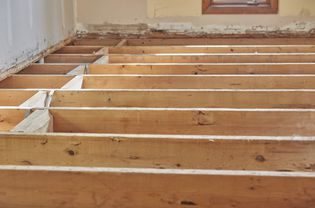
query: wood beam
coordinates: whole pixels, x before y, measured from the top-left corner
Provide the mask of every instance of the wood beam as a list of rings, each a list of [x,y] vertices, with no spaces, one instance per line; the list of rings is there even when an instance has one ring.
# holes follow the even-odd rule
[[[233,75],[242,74],[315,74],[315,63],[301,63],[297,64],[291,63],[283,64],[279,63],[275,64],[265,63],[249,64],[245,63],[243,64],[155,64],[151,65],[147,64],[113,64],[101,65],[91,64],[89,67],[89,74],[127,74],[160,75],[164,75],[168,74],[173,75],[187,75],[210,74],[229,74]]]
[[[115,75],[105,75],[101,76],[84,76],[84,89],[315,89],[315,76],[311,75],[258,75],[207,75],[179,76],[167,76],[159,75],[155,76],[135,75],[127,75],[123,76]]]
[[[19,73],[20,74],[66,74],[68,73],[79,66],[80,65],[72,65],[54,64],[32,64],[32,65],[26,68]]]
[[[72,42],[72,45],[77,46],[115,46],[122,40],[120,39],[114,39],[108,38],[105,38],[101,39],[77,39]]]
[[[198,109],[184,108],[176,109],[170,108],[166,109],[156,108],[98,108],[94,109],[88,108],[66,109],[61,109],[57,108],[50,111],[54,118],[54,128],[56,132],[99,133],[132,134],[170,134],[193,135],[241,135],[248,136],[252,135],[261,136],[291,136],[295,135],[304,136],[313,136],[315,133],[315,122],[314,124],[315,112],[312,110],[282,110],[232,109]]]
[[[112,75],[103,75],[99,76],[83,75],[83,89],[315,89],[315,75],[230,75],[194,75],[190,76],[186,75],[172,75],[168,76],[164,75]],[[15,75],[1,82],[0,83],[0,88],[5,89],[60,89],[69,81],[74,78],[73,76],[43,75]]]
[[[104,90],[82,91],[61,91],[57,90],[53,97],[51,106],[54,107],[133,107],[166,108],[296,108],[315,108],[315,91],[292,90],[294,91],[284,90],[267,91],[247,90],[186,90],[182,91],[176,90]]]
[[[128,39],[128,46],[166,46],[187,45],[314,45],[315,38],[132,38]],[[97,40],[97,43],[101,43],[103,40]],[[91,44],[93,41],[90,40]]]
[[[102,57],[100,55],[84,54],[51,54],[45,57],[45,63],[92,63]]]
[[[315,46],[313,45],[270,45],[247,45],[249,46],[239,45],[233,46],[227,45],[217,46],[213,45],[211,46],[119,46],[109,48],[109,53],[112,54],[152,54],[185,53],[232,53],[230,54],[237,53],[315,53]]]
[[[255,172],[245,171],[185,170],[176,171],[172,170],[150,169],[87,168],[14,166],[2,166],[0,173],[1,186],[0,191],[7,194],[0,196],[1,206],[19,208],[30,207],[53,208],[57,206],[62,208],[71,207],[84,207],[88,208],[103,207],[119,207],[123,208],[132,207],[142,208],[147,207],[188,207],[192,206],[216,208],[238,206],[245,208],[263,208],[267,207],[272,208],[284,207],[288,208],[303,207],[314,207],[315,187],[315,178],[314,173]]]
[[[24,120],[25,115],[27,112],[26,110],[14,109],[9,109],[1,108],[0,111],[0,131],[5,132],[5,131],[9,131],[12,129],[19,123],[23,120]]]
[[[1,82],[0,83],[0,88],[5,89],[53,89],[60,88],[63,86],[73,78],[73,76],[50,75],[49,75],[14,75],[10,77]]]
[[[157,135],[105,135],[99,134],[95,135],[79,134],[60,134],[56,135],[50,134],[23,134],[9,134],[1,135],[0,146],[1,150],[0,155],[0,165],[23,165],[48,166],[104,167],[129,168],[190,169],[245,170],[276,171],[300,171],[311,172],[315,170],[315,152],[313,151],[315,147],[315,139],[311,137],[262,137],[250,136],[246,137],[238,136],[187,136]]]
[[[307,53],[303,54],[299,53],[287,53],[283,54],[279,53],[266,54],[257,54],[251,53],[253,54],[170,54],[149,54],[145,55],[127,54],[109,54],[109,63],[295,63],[304,62],[315,63],[315,53]]]
[[[38,91],[24,90],[0,90],[0,106],[19,106],[29,99],[35,95]]]
[[[56,51],[54,54],[94,54],[101,49],[102,49],[102,46],[66,46]]]

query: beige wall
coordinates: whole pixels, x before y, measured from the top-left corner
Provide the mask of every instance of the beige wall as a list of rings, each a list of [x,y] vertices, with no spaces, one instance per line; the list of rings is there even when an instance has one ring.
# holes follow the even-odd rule
[[[280,0],[280,7],[279,14],[275,15],[202,15],[201,10],[201,0],[128,0],[123,1],[113,0],[77,0],[77,26],[78,30],[83,30],[103,32],[132,32],[136,33],[145,31],[149,28],[177,32],[219,33],[252,33],[270,31],[268,32],[287,33],[293,33],[300,32],[305,33],[314,32],[315,24],[315,0]],[[125,25],[123,28],[119,25]]]

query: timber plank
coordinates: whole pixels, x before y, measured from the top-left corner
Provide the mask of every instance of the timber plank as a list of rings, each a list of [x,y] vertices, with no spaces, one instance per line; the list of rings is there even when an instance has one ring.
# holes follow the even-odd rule
[[[19,106],[36,94],[39,91],[23,90],[0,90],[0,106]]]
[[[24,69],[20,72],[17,74],[66,74],[68,73],[79,66],[80,65],[74,65],[66,64],[68,65],[60,64],[32,64],[32,65]]]
[[[85,54],[51,54],[47,56],[46,56],[44,61],[46,62],[44,63],[92,63],[102,57],[101,55]]]
[[[261,54],[254,54],[256,53],[248,54],[237,54],[146,54],[142,55],[134,54],[109,54],[108,59],[110,63],[295,63],[304,62],[315,63],[315,53],[307,53],[303,54],[299,53],[286,53],[282,54],[278,53],[267,54],[269,53]]]
[[[14,75],[0,82],[0,88],[5,89],[49,89],[60,88],[70,81],[74,76],[49,75]]]
[[[116,46],[121,40],[121,39],[103,38],[99,39],[95,38],[91,39],[80,38],[75,40],[69,45],[80,46]]]
[[[240,38],[235,37],[231,38],[136,38],[132,38],[128,39],[128,46],[158,46],[191,45],[310,45],[314,44],[315,40],[314,38]]]
[[[299,90],[288,91],[282,90],[267,91],[259,90],[173,90],[95,90],[73,91],[64,91],[56,90],[52,99],[51,107],[123,107],[176,108],[315,108],[315,91]]]
[[[32,167],[8,167],[4,166],[0,172],[0,180],[2,184],[0,191],[5,194],[0,195],[0,206],[11,208],[28,208],[32,207],[53,208],[57,206],[62,208],[79,207],[91,208],[100,207],[117,207],[124,208],[135,207],[139,208],[154,207],[160,208],[165,207],[177,207],[196,206],[204,208],[209,207],[217,208],[237,206],[245,208],[263,208],[267,207],[274,208],[285,207],[290,208],[301,207],[314,207],[315,187],[315,178],[313,173],[289,173],[233,171],[220,171],[182,170],[178,171],[170,170],[135,169],[116,169],[104,168],[100,169],[90,168]]]
[[[83,82],[82,89],[315,89],[315,75],[83,75]],[[69,75],[14,75],[0,82],[0,88],[5,89],[60,89],[74,77]]]
[[[315,122],[314,124],[315,112],[312,110],[259,110],[253,109],[249,110],[243,109],[182,109],[141,108],[137,109],[129,108],[78,108],[66,109],[58,108],[49,110],[54,119],[54,128],[55,132],[68,133],[76,132],[77,133],[102,133],[125,134],[171,134],[194,135],[232,135],[236,136],[240,135],[249,136],[313,136],[315,133]]]
[[[109,47],[109,54],[145,54],[178,53],[315,53],[315,45],[298,45],[294,46],[286,45],[243,45],[227,46],[229,45],[223,46],[208,46],[205,45],[201,46],[131,46]]]
[[[190,76],[180,75],[124,75],[107,75],[97,76],[89,75],[84,77],[83,89],[315,89],[315,76],[311,75],[194,75]]]
[[[257,137],[209,136],[207,137],[197,136],[147,135],[105,135],[67,134],[49,135],[45,134],[37,135],[29,134],[25,135],[17,134],[2,134],[0,142],[0,165],[15,165],[58,166],[95,167],[138,168],[189,169],[246,170],[277,171],[300,171],[311,172],[315,170],[315,155],[314,151],[315,145],[315,139],[307,137]]]
[[[19,123],[24,119],[26,111],[25,110],[13,109],[0,109],[0,131],[9,131],[12,129]]]
[[[53,53],[56,54],[94,54],[99,51],[99,50],[103,48],[100,46],[66,46],[60,49]]]
[[[212,63],[214,64],[155,64],[151,65],[145,64],[115,64],[101,65],[91,64],[89,67],[89,74],[132,74],[155,75],[164,75],[168,74],[173,75],[187,75],[210,74],[229,74],[233,75],[242,74],[315,74],[315,64],[311,63],[302,63],[296,64],[292,63],[280,64],[282,63],[272,64],[268,63],[244,64],[218,64]]]

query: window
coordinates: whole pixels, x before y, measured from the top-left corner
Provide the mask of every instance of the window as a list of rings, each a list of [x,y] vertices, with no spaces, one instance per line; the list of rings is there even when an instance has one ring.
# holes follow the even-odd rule
[[[274,14],[278,12],[278,0],[203,0],[203,14]]]

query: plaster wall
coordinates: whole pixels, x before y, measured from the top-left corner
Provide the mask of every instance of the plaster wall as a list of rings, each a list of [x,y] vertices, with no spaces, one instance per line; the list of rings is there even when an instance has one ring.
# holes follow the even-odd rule
[[[202,0],[131,0],[127,1],[107,0],[77,0],[77,28],[79,31],[100,32],[115,32],[138,33],[143,33],[149,30],[164,30],[170,32],[190,33],[231,34],[258,33],[279,33],[283,34],[292,33],[305,33],[309,34],[315,33],[315,0],[279,0],[279,14],[263,15],[202,15]]]
[[[0,69],[1,72],[37,54],[55,44],[75,33],[74,2],[73,0],[0,0]]]

